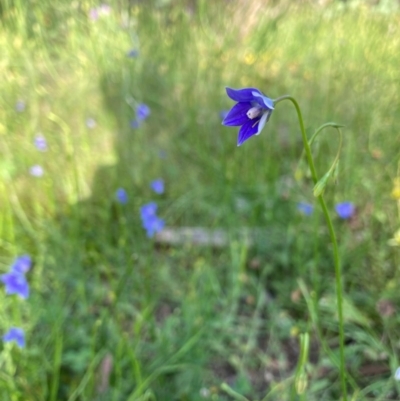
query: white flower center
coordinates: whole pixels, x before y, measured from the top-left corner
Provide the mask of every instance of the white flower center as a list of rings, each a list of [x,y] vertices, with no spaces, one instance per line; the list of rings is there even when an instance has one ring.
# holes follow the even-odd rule
[[[252,107],[252,108],[248,110],[246,114],[249,119],[253,119],[257,117],[261,114],[261,108],[259,107]]]

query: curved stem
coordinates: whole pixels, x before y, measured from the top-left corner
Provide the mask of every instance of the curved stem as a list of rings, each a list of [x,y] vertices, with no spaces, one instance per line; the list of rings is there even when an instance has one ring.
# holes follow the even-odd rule
[[[340,375],[343,401],[347,401],[347,396],[346,373],[345,366],[344,343],[344,328],[343,305],[343,293],[341,277],[341,270],[339,252],[336,235],[333,226],[323,195],[322,194],[317,197],[321,206],[328,228],[333,248],[334,267],[335,271],[336,285],[336,293],[339,328],[340,365]],[[303,119],[300,108],[296,100],[291,95],[286,95],[274,100],[275,104],[279,103],[280,101],[287,100],[291,101],[296,110],[298,118],[306,155],[306,158],[310,169],[314,185],[318,182],[318,179],[310,147],[305,130]]]

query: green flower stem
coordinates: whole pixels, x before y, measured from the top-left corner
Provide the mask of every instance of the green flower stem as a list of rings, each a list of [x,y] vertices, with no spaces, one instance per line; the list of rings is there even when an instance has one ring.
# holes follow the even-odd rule
[[[336,236],[330,216],[324,199],[322,193],[317,197],[321,206],[328,228],[333,248],[334,267],[335,271],[337,304],[339,327],[340,366],[340,375],[342,391],[343,395],[342,396],[343,401],[347,401],[346,369],[345,366],[344,341],[344,329],[343,306],[343,293],[341,277],[341,270],[338,245]],[[313,160],[311,151],[304,125],[303,119],[299,105],[295,99],[289,95],[285,95],[275,100],[275,104],[279,103],[280,101],[287,100],[291,101],[295,108],[297,113],[307,161],[310,169],[314,185],[318,182],[318,178]]]

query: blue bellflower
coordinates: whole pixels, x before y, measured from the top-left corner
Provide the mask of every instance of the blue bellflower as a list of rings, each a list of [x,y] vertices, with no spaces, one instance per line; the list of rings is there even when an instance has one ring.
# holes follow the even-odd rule
[[[161,179],[156,179],[151,182],[150,186],[153,191],[158,194],[163,194],[164,192],[164,181]]]
[[[128,202],[128,196],[126,190],[122,188],[118,188],[115,194],[115,197],[118,203],[123,204],[127,204]]]
[[[15,273],[23,274],[27,273],[30,269],[32,264],[31,257],[28,255],[23,255],[18,257],[17,257],[13,263],[10,270]]]
[[[24,274],[20,273],[16,271],[11,271],[7,273],[0,276],[0,281],[2,281],[5,285],[6,290],[6,294],[10,295],[15,294],[19,295],[22,299],[27,299],[29,295],[29,286]]]
[[[8,342],[15,341],[20,348],[26,347],[25,346],[25,336],[24,332],[21,328],[13,327],[11,328],[10,328],[8,332],[4,334],[2,338],[4,342]]]
[[[157,209],[157,205],[154,201],[144,205],[140,209],[141,218],[143,227],[146,231],[147,235],[149,238],[153,237],[156,233],[160,231],[164,228],[165,224],[164,220],[159,218],[156,214]]]
[[[131,128],[139,128],[139,127],[141,123],[142,122],[148,118],[151,112],[150,107],[143,103],[139,104],[136,109],[136,119],[131,120],[130,123]]]
[[[222,124],[226,126],[240,126],[238,137],[237,145],[240,146],[248,139],[254,135],[258,135],[262,130],[269,119],[271,114],[274,109],[274,101],[266,96],[257,89],[253,88],[236,89],[226,88],[226,92],[230,98],[237,102],[232,108],[224,119]]]
[[[348,219],[352,217],[354,215],[355,211],[355,207],[353,203],[349,202],[344,202],[336,204],[335,209],[338,215],[341,219]]]

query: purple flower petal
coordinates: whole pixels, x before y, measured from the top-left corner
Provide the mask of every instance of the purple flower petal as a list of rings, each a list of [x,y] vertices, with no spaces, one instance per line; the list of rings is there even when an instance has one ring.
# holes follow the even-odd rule
[[[139,104],[136,111],[137,119],[138,121],[142,121],[146,119],[150,114],[150,108],[145,104]]]
[[[16,273],[20,274],[24,274],[28,272],[30,270],[32,263],[31,257],[28,255],[24,255],[17,257],[11,267],[10,271]]]
[[[354,214],[355,210],[354,204],[350,202],[341,202],[343,203],[338,203],[335,207],[335,209],[339,217],[343,219],[347,219],[350,218]]]
[[[228,96],[232,99],[238,102],[249,102],[254,101],[255,96],[254,96],[253,92],[255,92],[261,95],[263,94],[258,90],[259,89],[253,88],[235,89],[227,87],[226,90]]]
[[[348,219],[352,217],[355,211],[355,207],[353,203],[349,202],[344,202],[336,204],[335,209],[338,215],[341,219]]]
[[[115,194],[115,197],[118,203],[119,202],[120,204],[124,204],[128,203],[128,196],[126,190],[122,188],[118,188]]]
[[[0,280],[5,284],[6,290],[6,294],[10,295],[15,294],[19,295],[22,299],[27,299],[29,295],[29,286],[27,281],[24,275],[15,271],[11,271],[11,272],[4,274],[0,276]]]
[[[260,119],[258,117],[257,119],[249,120],[247,123],[243,124],[239,131],[238,137],[237,146],[241,146],[244,142],[252,136],[258,133],[258,123]]]
[[[248,110],[252,107],[251,103],[247,102],[236,103],[232,108],[228,113],[228,114],[223,121],[222,124],[228,126],[240,126],[248,122],[249,121],[249,117],[247,115]]]
[[[274,110],[274,104],[273,100],[264,95],[259,92],[253,92],[255,99],[264,109],[265,107],[271,110]]]
[[[157,210],[157,204],[154,202],[150,202],[150,203],[143,205],[140,209],[141,217],[142,219],[146,219],[147,217],[155,215],[155,214]]]
[[[259,135],[264,127],[266,123],[269,119],[271,112],[272,111],[266,111],[262,116],[259,123],[258,124],[258,129],[256,135]]]
[[[8,342],[15,341],[20,348],[26,347],[25,346],[25,336],[24,332],[21,328],[13,327],[7,332],[2,337],[4,342]]]
[[[151,189],[156,193],[158,194],[162,194],[164,191],[164,181],[161,179],[157,179],[153,181],[152,181],[150,185]]]
[[[47,151],[48,147],[47,146],[47,142],[43,135],[39,134],[35,137],[34,142],[34,144],[36,148],[40,151],[44,152]]]

